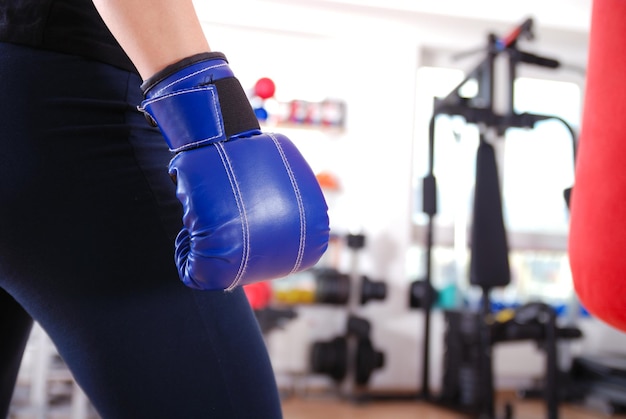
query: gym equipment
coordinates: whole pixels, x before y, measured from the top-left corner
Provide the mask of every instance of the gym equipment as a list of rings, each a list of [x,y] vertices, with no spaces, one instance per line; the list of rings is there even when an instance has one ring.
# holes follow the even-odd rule
[[[434,111],[429,124],[429,156],[428,172],[423,179],[423,212],[428,215],[425,276],[418,285],[414,283],[411,289],[411,307],[422,307],[424,314],[424,335],[421,397],[428,401],[436,401],[429,388],[430,340],[430,313],[434,302],[432,280],[432,250],[434,243],[434,218],[437,212],[437,188],[434,166],[435,121],[440,115],[461,116],[466,122],[480,125],[480,139],[476,157],[476,177],[471,242],[470,283],[482,289],[482,303],[479,313],[469,313],[471,328],[459,328],[450,324],[447,334],[451,352],[455,350],[453,338],[459,340],[464,355],[471,357],[471,365],[464,366],[458,371],[473,387],[473,393],[465,386],[460,405],[472,405],[481,419],[495,418],[492,360],[492,347],[500,339],[531,339],[541,341],[548,347],[547,353],[550,365],[546,372],[549,383],[545,390],[549,419],[555,419],[558,414],[558,397],[553,396],[556,352],[555,338],[561,333],[554,323],[555,313],[545,305],[539,310],[524,309],[518,313],[516,322],[497,332],[492,324],[492,309],[489,296],[493,288],[507,285],[510,281],[507,238],[502,215],[502,201],[493,142],[504,135],[509,128],[533,128],[537,122],[555,118],[564,124],[572,136],[573,158],[576,153],[576,135],[568,123],[558,116],[514,112],[514,85],[518,65],[523,63],[552,68],[560,67],[560,63],[556,60],[522,51],[518,48],[518,39],[533,37],[533,20],[529,18],[502,39],[489,34],[486,58],[444,99],[435,98]],[[502,53],[508,58],[507,105],[505,111],[495,110],[495,61]],[[510,330],[519,330],[520,316],[524,317],[524,325],[534,324],[526,316],[531,313],[548,320],[542,323],[541,333],[517,334]],[[475,97],[469,98],[460,95],[460,89],[470,80],[477,80],[478,91]],[[442,392],[450,400],[453,387]],[[569,200],[570,188],[564,191],[565,200]],[[449,322],[461,323],[463,318],[455,320],[449,316]],[[509,407],[503,416],[511,417],[512,411]],[[471,330],[470,346],[467,341],[467,330]],[[448,386],[454,381],[448,376]]]
[[[263,78],[258,79],[254,86],[254,91],[255,95],[264,100],[273,97],[275,93],[276,87],[274,82],[271,78],[265,77],[261,77]]]
[[[340,390],[348,397],[355,397],[367,384],[373,372],[384,366],[384,353],[373,348],[370,336],[371,323],[365,319],[350,315],[347,322],[347,331],[345,335],[336,337],[329,341],[322,341],[314,342],[312,346],[310,363],[312,372],[330,376],[338,386],[345,385],[346,389]]]
[[[526,391],[533,393],[523,395],[541,397],[546,403],[548,419],[558,418],[558,403],[564,399],[577,400],[582,395],[570,386],[566,395],[564,386],[570,385],[568,374],[559,370],[557,355],[557,341],[561,339],[576,339],[582,336],[581,330],[573,327],[557,327],[556,322],[556,313],[553,308],[543,303],[529,303],[507,313],[496,315],[491,314],[486,323],[482,313],[465,310],[453,310],[445,312],[446,329],[444,338],[446,351],[444,355],[444,369],[442,391],[437,398],[437,403],[463,412],[471,416],[494,417],[493,398],[490,357],[485,357],[485,352],[490,353],[492,346],[499,343],[526,340],[534,341],[546,352],[545,384],[540,388]],[[507,407],[503,417],[511,418],[513,412],[512,407]],[[484,337],[485,329],[489,338]]]
[[[348,312],[351,313],[360,305],[364,305],[371,301],[381,301],[385,299],[387,295],[387,286],[385,282],[371,280],[368,276],[359,274],[359,264],[358,259],[360,250],[364,249],[366,242],[366,238],[364,234],[358,233],[350,233],[345,236],[347,246],[351,251],[351,271],[347,276],[352,288],[355,288],[351,293],[351,298],[347,300],[348,308]]]
[[[437,300],[439,293],[429,281],[421,280],[416,280],[411,283],[410,290],[409,307],[419,309],[428,308],[432,308]]]
[[[262,77],[256,81],[253,88],[249,99],[255,115],[259,121],[264,123],[268,121],[270,115],[266,107],[267,100],[273,98],[276,90],[275,82],[270,77]]]
[[[142,84],[145,98],[140,107],[150,122],[159,127],[170,149],[176,153],[169,165],[169,172],[177,186],[177,196],[184,206],[183,226],[176,240],[175,258],[181,281],[190,288],[230,290],[237,286],[286,276],[309,268],[316,264],[327,248],[329,237],[329,223],[324,196],[314,174],[299,151],[284,135],[261,133],[258,121],[242,88],[230,69],[224,54],[212,52],[192,56],[166,68]]]
[[[259,324],[261,331],[264,335],[275,329],[282,328],[287,323],[297,317],[298,313],[294,309],[289,307],[285,308],[277,308],[268,306],[263,308],[254,310],[255,316]]]
[[[293,278],[291,280],[292,284],[282,284],[275,286],[273,300],[274,304],[291,306],[298,305],[321,304],[327,305],[346,306],[350,303],[353,293],[356,293],[360,305],[364,305],[373,300],[385,300],[387,285],[381,281],[374,281],[364,274],[357,279],[357,283],[353,285],[350,276],[332,268],[320,268],[316,267],[301,273],[296,274],[300,280]]]
[[[576,357],[573,362],[570,375],[572,381],[577,388],[580,400],[590,407],[598,409],[608,415],[626,413],[626,356],[615,354],[604,354],[606,355],[586,356]]]
[[[626,206],[622,203],[626,190],[626,178],[623,174],[626,157],[625,126],[622,115],[626,109],[626,58],[624,40],[626,36],[626,2],[618,0],[595,0],[593,4],[589,45],[588,66],[579,154],[576,166],[576,189],[572,196],[569,248],[570,263],[576,292],[585,308],[596,317],[622,331],[626,331],[626,294],[625,290],[626,260],[622,252],[626,245],[626,231],[624,227],[626,216]]]
[[[273,329],[281,327],[290,320],[294,319],[297,315],[296,311],[292,308],[276,308],[271,306],[273,296],[270,282],[262,281],[246,285],[243,287],[250,305],[254,312],[260,327],[263,334],[266,334]]]
[[[351,286],[349,277],[333,268],[321,268],[315,267],[308,270],[292,275],[284,280],[274,284],[273,291],[272,304],[279,306],[291,306],[317,304],[340,305],[346,305],[350,297]]]
[[[370,280],[367,276],[359,274],[358,265],[358,252],[365,247],[366,239],[363,234],[347,234],[346,243],[352,253],[351,268],[351,273],[344,277],[348,286],[340,288],[350,291],[349,295],[342,293],[342,302],[346,303],[347,313],[347,321],[345,333],[330,340],[313,342],[311,349],[310,365],[312,373],[327,375],[333,379],[341,396],[358,400],[368,398],[367,385],[373,372],[384,366],[384,353],[374,348],[370,335],[371,329],[371,322],[355,314],[356,308],[375,300],[382,300],[386,298],[387,288],[385,283]],[[326,283],[329,289],[333,289],[329,285],[333,284],[331,277],[331,281]],[[326,292],[327,295],[338,294]]]

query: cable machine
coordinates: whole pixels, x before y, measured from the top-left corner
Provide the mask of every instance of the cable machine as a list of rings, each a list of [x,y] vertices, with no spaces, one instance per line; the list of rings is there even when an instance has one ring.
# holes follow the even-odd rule
[[[579,332],[557,328],[554,311],[543,303],[520,309],[516,314],[517,335],[511,335],[511,330],[500,330],[499,335],[492,327],[490,292],[494,288],[510,284],[510,270],[508,256],[508,246],[502,211],[502,202],[495,151],[492,142],[502,138],[509,128],[534,128],[537,122],[554,119],[564,124],[572,138],[572,159],[576,160],[576,135],[572,127],[559,116],[514,112],[514,85],[519,64],[528,64],[553,69],[560,67],[559,61],[520,50],[517,43],[521,38],[533,39],[533,20],[528,18],[502,39],[489,34],[485,57],[452,92],[442,99],[435,98],[434,111],[429,124],[428,172],[423,179],[423,211],[428,217],[426,238],[425,277],[413,283],[411,289],[411,306],[424,309],[424,345],[422,355],[421,400],[434,401],[429,384],[431,310],[436,299],[432,279],[432,253],[434,242],[434,219],[437,213],[437,184],[434,170],[435,121],[440,115],[461,116],[468,123],[478,125],[480,134],[476,158],[476,177],[471,239],[470,284],[482,289],[482,304],[475,327],[478,337],[477,352],[479,405],[477,413],[481,419],[495,419],[493,390],[492,347],[496,341],[523,339],[542,340],[546,350],[546,384],[544,392],[549,419],[557,419],[558,413],[556,340],[560,337],[578,337]],[[498,111],[495,101],[495,67],[497,58],[505,58],[508,65],[506,73],[507,102],[504,111]],[[478,87],[477,95],[470,98],[461,96],[460,89],[470,80],[476,80]],[[527,326],[534,321],[541,323],[538,330],[535,326],[531,334]],[[564,190],[564,199],[569,203],[571,188]],[[510,418],[512,414],[509,408],[504,416]]]

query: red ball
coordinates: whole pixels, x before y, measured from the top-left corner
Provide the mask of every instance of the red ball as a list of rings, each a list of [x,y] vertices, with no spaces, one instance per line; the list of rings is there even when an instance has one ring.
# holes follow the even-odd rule
[[[275,85],[272,79],[265,77],[259,79],[256,83],[254,89],[255,94],[262,99],[267,99],[273,97],[275,92]]]

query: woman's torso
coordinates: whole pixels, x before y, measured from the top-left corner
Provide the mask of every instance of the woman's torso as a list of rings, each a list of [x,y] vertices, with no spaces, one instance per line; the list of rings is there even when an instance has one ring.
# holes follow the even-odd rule
[[[91,0],[3,0],[0,6],[0,42],[7,42],[81,56],[100,61],[131,71],[136,71],[131,62],[112,35],[101,18]]]

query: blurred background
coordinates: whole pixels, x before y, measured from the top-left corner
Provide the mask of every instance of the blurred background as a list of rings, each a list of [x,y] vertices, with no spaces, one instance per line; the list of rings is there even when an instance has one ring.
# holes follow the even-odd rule
[[[329,205],[332,239],[328,252],[315,269],[248,290],[269,347],[279,386],[286,397],[320,392],[398,396],[429,393],[448,395],[455,403],[473,405],[464,380],[449,375],[468,366],[449,357],[455,338],[453,329],[455,314],[480,313],[486,287],[470,278],[477,146],[482,135],[489,131],[497,162],[510,277],[488,290],[494,322],[506,323],[519,307],[538,302],[552,309],[564,339],[557,339],[559,373],[569,374],[578,357],[625,355],[626,336],[595,319],[582,308],[574,295],[567,257],[568,210],[563,191],[574,185],[572,141],[579,129],[584,92],[591,0],[514,1],[490,0],[232,0],[218,4],[197,0],[196,5],[212,49],[225,53],[249,97],[265,130],[282,132],[294,140],[318,176]],[[537,343],[545,338],[545,332],[500,339],[503,343],[491,346],[493,389],[519,391],[545,381],[547,349]],[[531,113],[551,116],[524,128],[511,123],[502,130],[479,117],[478,124],[462,112],[437,111],[434,99],[450,96],[476,99],[461,102],[463,109],[479,109],[486,82],[490,84],[495,115]],[[29,388],[37,374],[43,379],[40,343],[45,340],[36,329],[21,375],[22,388]],[[548,59],[541,62],[517,61],[512,75],[507,53],[512,49]],[[436,213],[425,210],[433,193],[426,178],[436,177]],[[492,73],[480,72],[491,52]],[[39,403],[50,402],[41,389]]]

